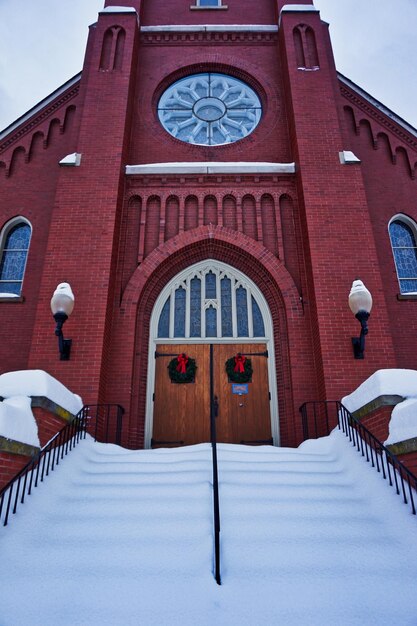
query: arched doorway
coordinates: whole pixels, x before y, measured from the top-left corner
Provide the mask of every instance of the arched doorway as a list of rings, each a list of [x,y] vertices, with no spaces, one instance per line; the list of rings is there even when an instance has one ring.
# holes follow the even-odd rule
[[[231,443],[279,443],[278,412],[272,322],[267,302],[255,283],[237,269],[216,260],[208,259],[191,266],[174,277],[161,292],[155,304],[151,316],[145,438],[145,447],[188,445],[209,440],[210,389],[218,397],[219,411],[217,422],[218,440]],[[196,360],[197,368],[194,381],[188,385],[171,383],[168,373],[168,363],[181,352]],[[224,362],[239,352],[252,361],[253,374],[250,382],[237,388],[228,379]]]

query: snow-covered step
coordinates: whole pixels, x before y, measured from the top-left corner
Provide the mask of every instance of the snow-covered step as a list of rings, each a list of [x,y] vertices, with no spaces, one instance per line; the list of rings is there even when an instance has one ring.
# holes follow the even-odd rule
[[[295,626],[338,624],[342,626],[392,625],[417,626],[416,563],[417,523],[400,499],[338,432],[331,437],[302,445],[299,450],[219,444],[221,527],[222,587],[218,587],[213,578],[213,529],[211,447],[207,444],[185,448],[148,451],[130,451],[87,441],[81,442],[21,507],[8,528],[0,530],[0,626],[42,625],[139,626],[233,626],[284,625]]]

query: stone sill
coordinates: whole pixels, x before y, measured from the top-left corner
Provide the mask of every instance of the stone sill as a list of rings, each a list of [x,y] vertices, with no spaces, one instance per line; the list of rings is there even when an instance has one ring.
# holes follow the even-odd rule
[[[25,300],[24,296],[14,297],[2,297],[0,294],[0,303],[21,303],[25,302]]]
[[[0,452],[6,452],[11,454],[25,456],[29,457],[33,457],[39,452],[40,448],[23,443],[0,436]]]
[[[43,396],[31,396],[31,408],[41,408],[68,423],[72,422],[75,418],[75,416],[67,410],[49,399]]]
[[[417,451],[417,438],[412,438],[407,440],[406,440],[393,444],[389,444],[385,447],[393,454],[397,456],[410,453]]]
[[[405,399],[401,396],[397,395],[381,395],[365,405],[353,412],[352,411],[352,416],[361,421],[372,412],[380,408],[387,406],[395,406],[401,402]]]
[[[228,9],[228,5],[213,6],[206,6],[190,5],[190,9],[193,10],[226,10]]]
[[[417,300],[417,294],[399,294],[398,293],[397,298],[399,301],[405,301],[409,300],[410,301]]]

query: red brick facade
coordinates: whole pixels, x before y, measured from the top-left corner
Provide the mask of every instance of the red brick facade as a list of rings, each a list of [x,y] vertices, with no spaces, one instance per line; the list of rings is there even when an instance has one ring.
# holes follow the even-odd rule
[[[30,457],[28,456],[1,451],[0,454],[0,490],[7,485],[10,480],[16,476],[19,471],[30,461]]]
[[[306,400],[339,398],[350,392],[377,369],[389,367],[417,368],[417,320],[412,299],[401,300],[388,234],[388,221],[399,212],[417,220],[416,188],[417,138],[408,128],[386,114],[336,73],[327,26],[308,1],[298,2],[301,11],[282,11],[283,0],[247,0],[243,3],[228,2],[228,10],[195,10],[181,0],[124,1],[138,12],[103,12],[91,28],[82,75],[36,112],[0,139],[0,227],[19,214],[31,222],[33,233],[21,298],[11,302],[1,301],[0,371],[31,368],[45,369],[89,403],[118,402],[126,409],[123,437],[126,446],[143,446],[145,419],[150,316],[157,297],[169,280],[190,265],[208,258],[223,261],[243,272],[259,286],[269,306],[273,323],[281,445],[296,445],[302,438],[298,407]],[[248,82],[261,97],[263,117],[254,132],[241,141],[215,148],[188,144],[171,137],[157,120],[156,105],[165,87],[182,76],[204,71],[224,72]],[[174,162],[211,162],[295,163],[295,174],[125,174],[126,165]],[[74,340],[70,362],[59,362],[48,300],[61,281],[70,281],[76,297],[75,310],[63,331]],[[360,330],[346,303],[350,287],[356,276],[362,279],[373,295],[374,303],[364,361],[353,360],[351,338]],[[73,151],[82,155],[80,167],[59,167],[59,161]],[[338,154],[344,150],[353,151],[362,163],[342,166]],[[201,25],[224,25],[222,29],[175,29],[174,25]],[[106,1],[107,8],[121,3]]]

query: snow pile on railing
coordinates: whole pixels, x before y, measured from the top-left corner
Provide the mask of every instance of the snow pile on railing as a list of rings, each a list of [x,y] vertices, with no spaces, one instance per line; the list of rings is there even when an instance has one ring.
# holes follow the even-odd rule
[[[377,371],[360,385],[355,391],[342,399],[342,404],[352,413],[381,396],[394,395],[403,397],[404,401],[393,407],[389,428],[389,436],[385,444],[392,444],[417,437],[417,371],[406,369],[386,369]]]
[[[42,370],[24,370],[0,374],[0,396],[3,400],[0,404],[0,436],[16,441],[39,447],[38,431],[36,421],[31,409],[31,397],[45,397],[73,414],[77,414],[81,409],[83,405],[81,398],[72,392],[60,382]]]

